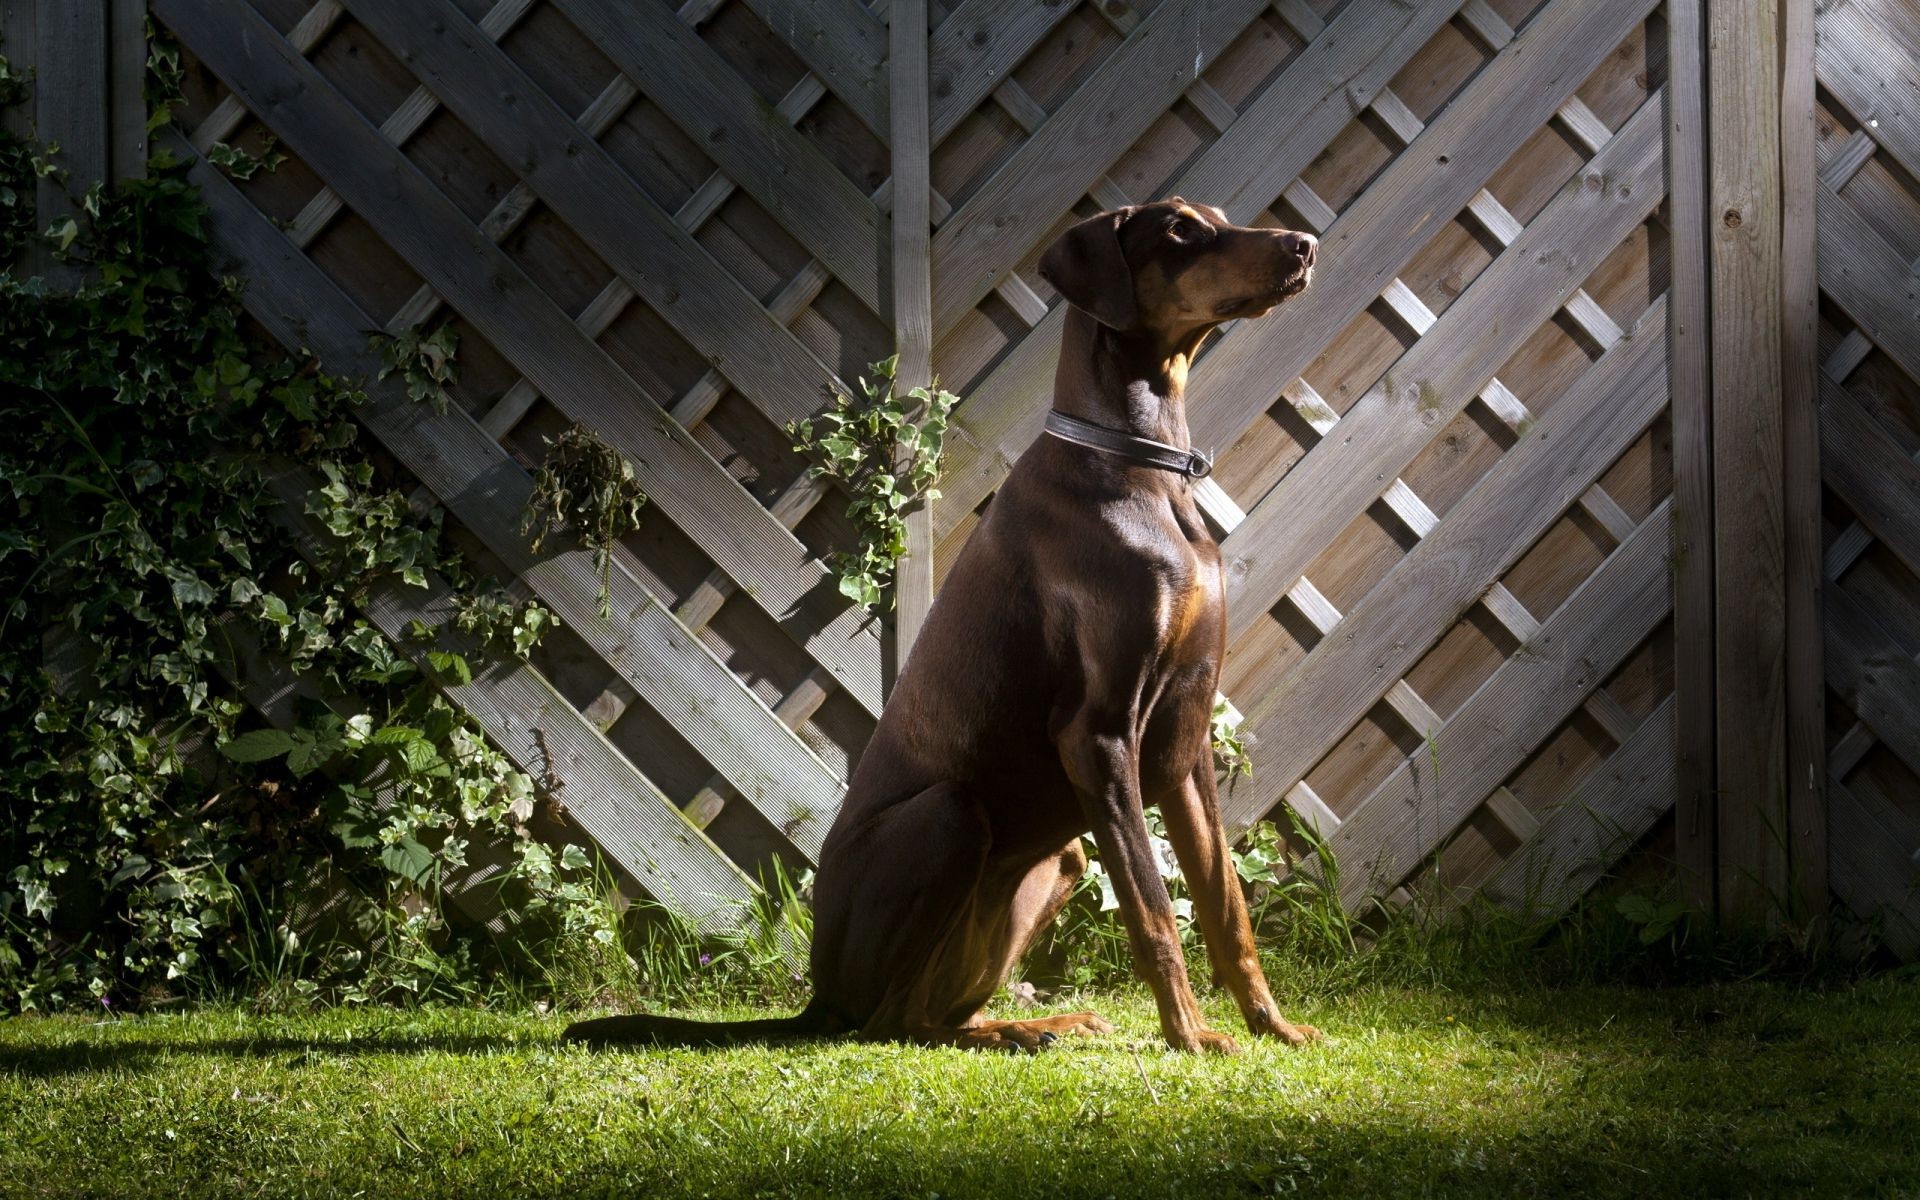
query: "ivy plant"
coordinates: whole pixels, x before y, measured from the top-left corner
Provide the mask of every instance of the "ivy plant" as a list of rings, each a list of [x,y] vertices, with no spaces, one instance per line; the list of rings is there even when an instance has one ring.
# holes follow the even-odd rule
[[[58,178],[57,150],[0,132],[0,250],[41,237],[84,272],[71,291],[0,271],[0,506],[0,997],[8,1009],[108,1004],[219,990],[262,970],[295,969],[302,993],[326,987],[347,999],[432,989],[469,976],[475,950],[443,918],[438,881],[483,836],[520,847],[510,879],[527,899],[512,915],[523,916],[580,884],[525,835],[539,786],[509,763],[441,693],[439,684],[471,673],[457,648],[431,648],[425,675],[356,609],[376,582],[420,586],[435,571],[465,594],[476,585],[444,538],[438,508],[418,517],[405,501],[409,481],[378,468],[361,449],[352,410],[365,399],[357,386],[250,336],[239,303],[240,281],[212,274],[204,204],[179,161],[157,155],[145,178],[79,192],[73,220],[36,232],[26,206],[38,178]],[[302,705],[291,728],[262,728],[228,676],[254,668],[232,649],[242,631],[328,702]],[[312,562],[295,552],[271,478],[292,466],[320,480],[297,507],[328,533]],[[155,37],[148,68],[156,127],[177,89],[177,50]],[[359,928],[317,946],[295,915],[345,898]],[[515,615],[510,638],[520,653],[551,623],[528,612]],[[0,103],[25,99],[24,81],[0,57]]]
[[[916,387],[901,396],[894,387],[898,355],[868,365],[875,379],[859,379],[860,398],[835,389],[831,406],[818,416],[787,425],[796,451],[815,459],[809,474],[833,479],[853,498],[846,511],[858,533],[858,549],[833,557],[841,591],[871,613],[893,606],[894,567],[906,551],[906,510],[917,501],[939,499],[935,484],[939,477],[949,416],[958,398],[938,386]]]
[[[444,322],[429,332],[417,327],[405,329],[396,334],[376,333],[369,336],[369,344],[380,356],[382,364],[378,377],[383,380],[397,373],[404,383],[409,397],[412,401],[430,403],[437,414],[446,415],[451,401],[448,389],[457,382],[457,332],[450,323]]]
[[[1241,716],[1224,696],[1217,695],[1210,717],[1209,731],[1216,769],[1230,779],[1236,776],[1251,776],[1253,767],[1249,751],[1240,733]]]
[[[599,577],[598,612],[602,621],[610,618],[610,578],[613,548],[621,538],[639,528],[641,512],[648,500],[627,460],[588,429],[576,424],[555,438],[543,438],[549,450],[536,474],[533,491],[524,512],[521,533],[532,533],[531,548],[538,553],[550,533],[572,533],[593,552]]]

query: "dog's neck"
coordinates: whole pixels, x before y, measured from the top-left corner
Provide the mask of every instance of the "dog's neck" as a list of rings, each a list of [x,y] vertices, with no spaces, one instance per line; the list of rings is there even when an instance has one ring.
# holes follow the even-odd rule
[[[1116,332],[1076,308],[1068,311],[1052,407],[1071,416],[1113,429],[1186,449],[1191,448],[1184,399],[1188,367],[1207,331],[1170,342],[1157,336]]]

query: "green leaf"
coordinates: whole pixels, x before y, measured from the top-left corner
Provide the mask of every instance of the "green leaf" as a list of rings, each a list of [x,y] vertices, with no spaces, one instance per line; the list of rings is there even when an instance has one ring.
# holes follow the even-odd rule
[[[381,852],[381,861],[391,872],[417,884],[425,884],[435,871],[435,860],[433,854],[412,837],[404,837]]]
[[[266,761],[286,754],[294,748],[294,738],[286,732],[276,729],[263,729],[250,732],[220,744],[218,748],[223,755],[232,761],[246,763]]]

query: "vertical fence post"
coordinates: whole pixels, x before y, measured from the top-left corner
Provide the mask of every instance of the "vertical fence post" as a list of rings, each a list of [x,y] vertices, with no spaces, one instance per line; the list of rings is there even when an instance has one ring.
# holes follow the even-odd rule
[[[893,188],[891,252],[893,325],[899,359],[895,385],[903,391],[931,382],[930,143],[928,84],[928,0],[893,0],[889,17],[889,107]],[[896,670],[904,663],[933,600],[932,524],[929,504],[921,503],[907,514],[908,551],[896,571]]]
[[[1670,73],[1667,117],[1672,275],[1669,320],[1674,486],[1673,561],[1677,784],[1675,830],[1677,864],[1688,902],[1703,913],[1715,911],[1715,797],[1713,484],[1706,231],[1703,0],[1671,0],[1667,7]]]
[[[1828,907],[1823,624],[1822,616],[1823,544],[1818,393],[1818,283],[1815,259],[1815,55],[1814,0],[1782,0],[1782,207],[1784,478],[1785,493],[1787,814],[1792,915],[1801,920],[1818,918]]]

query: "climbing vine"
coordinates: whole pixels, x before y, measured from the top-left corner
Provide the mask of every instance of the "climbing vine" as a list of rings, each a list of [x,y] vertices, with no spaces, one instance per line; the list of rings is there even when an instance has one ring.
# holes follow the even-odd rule
[[[43,1009],[84,1001],[111,1006],[275,981],[351,999],[441,991],[473,979],[483,953],[505,966],[509,947],[451,928],[439,905],[442,881],[482,840],[515,846],[510,920],[583,898],[580,854],[559,860],[527,836],[539,792],[440,691],[471,676],[470,654],[526,654],[554,619],[473,575],[442,536],[440,510],[414,511],[403,485],[362,452],[351,410],[365,399],[355,384],[262,344],[244,325],[239,281],[210,274],[205,207],[182,164],[161,153],[144,177],[108,189],[62,178],[56,150],[0,134],[0,257],[42,238],[84,274],[71,291],[0,272],[0,504],[0,805],[0,1006]],[[457,588],[455,629],[421,646],[398,646],[358,613],[374,584],[425,585],[434,573]],[[272,660],[310,696],[272,726],[254,714],[234,680]],[[36,232],[29,210],[35,181],[47,176],[76,191],[75,219]],[[156,127],[177,93],[177,51],[155,38],[148,73]],[[288,470],[315,479],[293,514],[272,486]],[[291,518],[325,530],[311,559],[301,557],[284,527]],[[27,82],[0,57],[0,105],[25,99]],[[437,331],[421,340],[450,365],[452,342]],[[553,925],[575,925],[586,908],[574,903]],[[323,908],[341,915],[329,926],[302,917]]]
[[[598,614],[603,621],[610,616],[610,578],[613,547],[627,534],[639,528],[641,511],[648,500],[627,460],[589,430],[576,424],[556,438],[543,438],[550,450],[534,478],[534,488],[523,517],[522,533],[532,533],[531,548],[538,552],[549,534],[571,532],[594,553],[599,577]]]
[[[871,612],[890,606],[895,566],[906,551],[905,511],[913,502],[940,498],[934,486],[939,477],[949,415],[958,398],[937,386],[914,388],[901,396],[894,387],[898,355],[869,365],[876,379],[859,379],[860,399],[836,389],[831,407],[817,417],[788,424],[787,432],[795,438],[795,450],[815,459],[810,475],[835,479],[853,498],[846,511],[858,533],[858,549],[834,556],[841,591]]]

